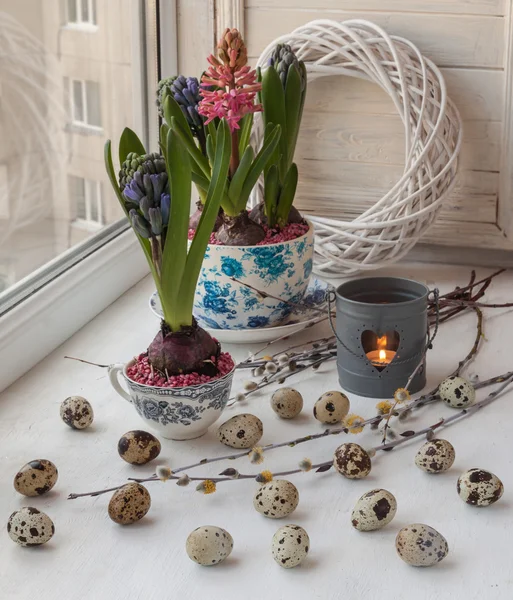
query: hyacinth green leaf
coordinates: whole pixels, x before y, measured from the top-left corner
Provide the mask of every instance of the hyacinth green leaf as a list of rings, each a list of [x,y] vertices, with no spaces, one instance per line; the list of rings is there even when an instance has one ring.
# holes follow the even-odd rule
[[[239,138],[239,154],[241,157],[244,153],[250,142],[250,137],[251,135],[254,117],[254,113],[247,113],[242,119],[240,123]]]
[[[227,122],[222,118],[218,127],[216,148],[212,174],[205,205],[187,256],[186,274],[183,278],[180,290],[180,308],[184,315],[192,315],[193,304],[196,287],[206,248],[213,230],[225,190],[231,156],[231,135]]]
[[[119,186],[114,169],[112,157],[111,140],[107,140],[104,147],[104,160],[107,173],[113,189],[124,212],[131,226],[130,220],[126,206],[125,201]],[[158,291],[161,296],[161,289],[160,280],[152,260],[152,254],[149,240],[141,237],[132,226],[132,230],[136,236],[142,248],[148,263]]]
[[[301,93],[301,98],[297,122],[297,127],[296,127],[293,139],[291,142],[292,152],[289,156],[289,160],[292,161],[294,157],[295,148],[297,143],[297,139],[299,134],[303,111],[306,98],[307,88],[307,76],[306,67],[303,61],[300,61],[299,65],[300,73],[300,82],[303,81],[305,82],[305,86]]]
[[[209,180],[204,177],[204,176],[193,171],[192,172],[192,180],[197,187],[204,191],[208,191],[209,184]]]
[[[170,187],[171,203],[169,221],[162,260],[162,281],[163,297],[161,297],[162,304],[166,314],[170,315],[166,321],[173,331],[178,331],[180,327],[192,324],[192,313],[186,316],[181,309],[180,286],[184,275],[187,257],[189,215],[191,194],[191,171],[190,158],[184,147],[180,137],[175,130],[170,129],[168,133],[166,148],[167,159],[166,164]]]
[[[277,202],[279,191],[278,171],[276,165],[273,163],[267,171],[264,178],[264,205],[269,227],[274,227],[276,223],[276,216]]]
[[[211,135],[209,134],[207,137],[206,142],[206,146],[207,154],[211,167],[213,166],[214,162],[215,149],[213,140]]]
[[[236,211],[243,185],[250,169],[254,158],[254,152],[252,146],[247,146],[243,153],[237,169],[230,182],[228,195],[234,206]]]
[[[171,130],[175,131],[182,142],[183,145],[188,152],[192,159],[197,165],[203,174],[210,180],[211,172],[208,160],[203,154],[196,144],[189,130],[188,125],[186,130],[180,125],[179,120],[172,116],[171,121]]]
[[[165,123],[163,122],[160,127],[159,146],[161,152],[165,160],[166,156],[167,148],[166,149],[167,141],[167,135],[169,130],[169,126]]]
[[[214,121],[211,121],[206,127],[208,134],[212,136],[212,139],[215,145],[217,138],[217,130]]]
[[[287,121],[286,127],[287,137],[286,141],[287,147],[287,157],[290,162],[293,160],[295,148],[300,122],[302,100],[301,85],[301,80],[299,72],[296,66],[293,64],[289,66],[285,90],[286,117]],[[289,165],[287,163],[286,167],[288,171]]]
[[[274,67],[270,66],[262,72],[262,89],[261,94],[266,124],[272,123],[281,127],[281,137],[279,145],[279,152],[281,155],[281,163],[286,165],[288,159],[286,119],[285,93],[279,76]],[[282,167],[280,165],[280,179],[283,179],[285,174]]]
[[[289,213],[293,203],[297,186],[298,178],[298,171],[296,163],[293,163],[288,171],[284,182],[281,191],[276,211],[276,219],[279,226],[283,227],[287,224]]]
[[[166,94],[163,110],[164,114],[164,118],[169,128],[174,127],[173,123],[173,119],[175,119],[177,123],[183,130],[190,140],[194,142],[193,136],[186,118],[182,110],[177,102],[170,94]]]
[[[130,152],[134,152],[142,157],[146,152],[145,148],[141,141],[135,132],[126,126],[120,138],[119,145],[119,161],[121,166]]]
[[[281,127],[278,125],[270,125],[266,129],[263,145],[254,160],[246,178],[240,196],[239,205],[245,208],[250,194],[265,166],[267,165],[272,154],[278,145],[281,133]]]

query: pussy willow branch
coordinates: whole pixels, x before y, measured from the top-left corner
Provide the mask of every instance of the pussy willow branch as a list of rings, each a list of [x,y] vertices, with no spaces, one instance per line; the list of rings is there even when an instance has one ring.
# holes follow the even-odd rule
[[[450,417],[441,420],[433,425],[412,433],[407,432],[403,432],[402,437],[398,440],[377,446],[373,449],[377,451],[382,450],[389,450],[396,447],[401,444],[415,438],[426,434],[430,431],[435,431],[441,427],[445,427],[454,422],[470,416],[490,404],[500,396],[513,381],[513,373],[509,378],[505,379],[501,385],[496,390],[492,392],[483,400],[474,404],[468,408],[462,410]],[[410,434],[405,436],[405,433]]]
[[[325,356],[313,361],[309,364],[298,365],[295,370],[285,373],[284,370],[286,366],[278,368],[277,372],[271,375],[267,376],[260,382],[257,385],[254,389],[244,392],[245,397],[272,384],[277,382],[281,383],[290,377],[311,368],[315,368],[319,366],[323,363],[336,358],[336,351],[335,353]],[[237,402],[237,398],[232,396],[227,403],[227,406],[231,406]]]
[[[377,451],[389,451],[398,446],[418,437],[422,436],[470,416],[487,406],[497,399],[513,381],[513,375],[507,378],[498,389],[491,393],[483,400],[466,409],[460,411],[456,414],[450,417],[441,420],[434,424],[417,431],[405,431],[400,439],[374,447],[372,450]],[[234,481],[238,479],[255,479],[259,473],[249,474],[245,474],[239,473],[237,478],[210,479],[215,482],[226,481]],[[333,459],[324,462],[312,465],[311,469],[325,471],[332,467]],[[273,477],[293,475],[305,471],[300,468],[274,473]]]
[[[346,427],[331,429],[327,429],[321,432],[308,435],[288,441],[270,444],[262,447],[262,453],[287,446],[294,447],[300,444],[322,438],[343,433],[348,434],[350,430]],[[242,451],[222,456],[202,459],[195,463],[185,466],[173,469],[173,473],[175,474],[201,466],[208,464],[225,460],[233,460],[244,457],[249,455],[252,450],[242,450]],[[427,404],[433,403],[439,400],[440,396],[435,393],[431,392],[413,401],[407,406],[397,411],[397,414],[423,407]],[[477,383],[474,386],[476,390],[480,389],[496,384],[510,384],[513,380],[513,370],[505,373]],[[69,500],[81,497],[96,496],[120,489],[124,484],[98,491],[78,494],[73,493],[68,496]],[[383,415],[379,414],[364,421],[361,426],[371,425],[383,419]],[[155,474],[147,478],[136,479],[136,477],[130,480],[140,482],[151,481],[157,481],[158,479]],[[190,481],[203,481],[210,478],[200,477],[192,478],[191,476]],[[315,465],[311,468],[318,468],[326,465],[328,463],[322,463]],[[170,479],[180,479],[173,475]],[[282,473],[276,473],[275,475],[282,475]],[[500,391],[506,386],[501,386]],[[489,395],[493,396],[495,392]]]

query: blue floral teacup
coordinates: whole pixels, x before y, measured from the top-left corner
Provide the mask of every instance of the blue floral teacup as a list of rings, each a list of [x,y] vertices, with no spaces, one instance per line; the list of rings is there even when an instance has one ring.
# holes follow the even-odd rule
[[[267,327],[280,324],[288,315],[292,308],[291,303],[300,303],[308,286],[313,264],[313,227],[309,222],[310,228],[305,235],[290,241],[261,246],[236,246],[208,245],[196,289],[194,305],[194,314],[200,325],[209,329],[246,329]],[[262,296],[258,291],[264,292],[270,296]]]
[[[213,423],[219,418],[225,407],[230,395],[234,369],[222,377],[203,384],[178,388],[165,388],[135,383],[127,376],[126,371],[135,361],[131,361],[125,365],[117,364],[109,366],[109,378],[112,385],[119,395],[131,403],[144,421],[166,439],[181,440],[193,439],[202,436]],[[129,392],[127,392],[121,384],[119,377],[120,373]]]

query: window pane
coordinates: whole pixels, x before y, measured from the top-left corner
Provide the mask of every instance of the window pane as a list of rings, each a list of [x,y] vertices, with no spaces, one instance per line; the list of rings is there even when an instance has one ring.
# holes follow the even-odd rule
[[[82,87],[83,83],[80,81],[72,81],[73,93],[73,121],[84,122],[84,113],[83,98]]]
[[[81,5],[81,19],[84,23],[89,21],[89,17],[88,0],[79,0],[79,1]]]
[[[114,169],[118,170],[118,139],[125,126],[131,127],[145,141],[146,133],[142,125],[147,120],[141,112],[147,92],[138,82],[146,80],[145,66],[143,41],[134,33],[145,31],[140,25],[143,15],[139,12],[143,3],[120,0],[95,0],[101,17],[111,20],[96,29],[63,28],[62,11],[66,14],[65,22],[93,21],[95,3],[90,0],[38,0],[38,14],[21,8],[29,3],[18,0],[1,0],[1,10],[9,20],[9,43],[0,44],[0,140],[0,287],[11,286],[75,245],[86,241],[98,232],[98,227],[84,227],[84,221],[109,226],[124,217],[104,168],[103,149],[106,140],[113,139]],[[42,9],[45,18],[35,18]],[[0,291],[0,313],[4,298]],[[91,184],[87,193],[86,180]]]
[[[101,127],[100,97],[99,85],[97,82],[87,81],[86,84],[86,94],[87,116],[87,122],[91,125]]]
[[[69,195],[71,204],[75,209],[76,218],[85,220],[87,216],[85,194],[85,180],[82,178],[74,176],[69,176],[68,180],[69,182]]]
[[[88,181],[88,202],[90,214],[89,215],[89,219],[94,222],[99,222],[99,216],[98,205],[99,199],[97,193],[97,182],[92,181]]]
[[[76,0],[67,0],[68,12],[68,22],[75,22],[77,21]]]
[[[91,20],[92,24],[97,24],[96,1],[97,0],[91,0],[92,12]]]

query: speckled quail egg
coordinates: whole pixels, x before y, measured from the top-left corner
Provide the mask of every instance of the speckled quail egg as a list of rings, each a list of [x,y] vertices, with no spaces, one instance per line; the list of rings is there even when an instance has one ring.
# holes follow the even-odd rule
[[[72,396],[67,398],[61,403],[60,410],[61,419],[70,427],[74,429],[84,429],[88,427],[92,424],[94,417],[94,413],[91,404],[84,398],[80,396]]]
[[[336,449],[334,454],[333,465],[338,472],[348,478],[353,479],[361,479],[366,477],[371,471],[371,460],[369,455],[364,448],[357,444],[353,443],[344,443]]]
[[[36,546],[44,544],[50,540],[54,534],[55,530],[54,524],[48,515],[32,507],[24,507],[19,510],[12,513],[7,524],[7,531],[12,540],[22,546]]]
[[[442,560],[447,556],[449,549],[446,539],[437,531],[433,528],[427,525],[416,523],[402,528],[396,536],[396,549],[401,559],[411,566],[426,567],[432,566]]]
[[[471,383],[460,377],[453,376],[446,379],[439,385],[439,393],[442,400],[449,406],[455,408],[465,408],[473,404],[476,396],[475,389]]]
[[[255,509],[260,513],[269,518],[278,519],[289,515],[297,508],[299,501],[299,494],[297,489],[294,484],[286,480],[273,480],[261,486],[255,494],[253,501]]]
[[[418,451],[415,457],[415,463],[418,468],[428,473],[440,473],[448,470],[453,465],[455,458],[455,450],[451,443],[446,440],[440,439],[434,439],[425,443]]]
[[[353,527],[360,531],[371,531],[380,529],[389,523],[395,516],[397,509],[397,503],[395,498],[389,491],[382,489],[374,489],[362,495],[356,504],[352,512],[351,521]]]
[[[476,468],[472,468],[461,475],[458,480],[457,485],[457,490],[460,497],[468,504],[483,507],[488,506],[499,500],[503,493],[504,489],[503,484],[497,476],[490,472]]]
[[[149,493],[145,487],[136,482],[130,482],[115,491],[108,505],[108,513],[111,519],[117,523],[123,525],[128,525],[140,520],[146,515],[150,508],[151,504],[151,498]]]
[[[118,441],[118,452],[121,458],[127,462],[134,465],[139,465],[146,464],[160,455],[161,447],[161,443],[155,436],[148,432],[140,430],[133,430],[124,434]]]
[[[55,465],[51,461],[44,459],[38,459],[29,462],[22,467],[16,475],[14,479],[14,487],[19,494],[30,497],[40,496],[51,490],[54,486],[58,477],[58,471]]]
[[[277,530],[272,539],[271,549],[274,560],[282,567],[287,569],[295,567],[302,563],[307,556],[310,546],[310,542],[308,534],[302,527],[292,524],[284,526]]]
[[[240,449],[251,448],[257,444],[263,435],[263,425],[261,420],[254,415],[245,413],[234,416],[222,424],[218,430],[218,439],[224,444],[230,447]]]
[[[299,415],[303,407],[303,399],[301,394],[297,390],[287,387],[278,389],[274,392],[271,398],[271,406],[274,412],[280,417],[284,419],[291,419]]]
[[[223,561],[230,555],[233,548],[233,537],[225,530],[216,526],[201,526],[190,533],[186,541],[186,551],[190,559],[199,564],[205,566],[209,566],[217,564]]]
[[[316,402],[313,409],[313,413],[315,418],[322,423],[329,424],[337,423],[343,420],[348,414],[350,407],[349,400],[346,395],[338,391],[328,391],[323,394]]]

